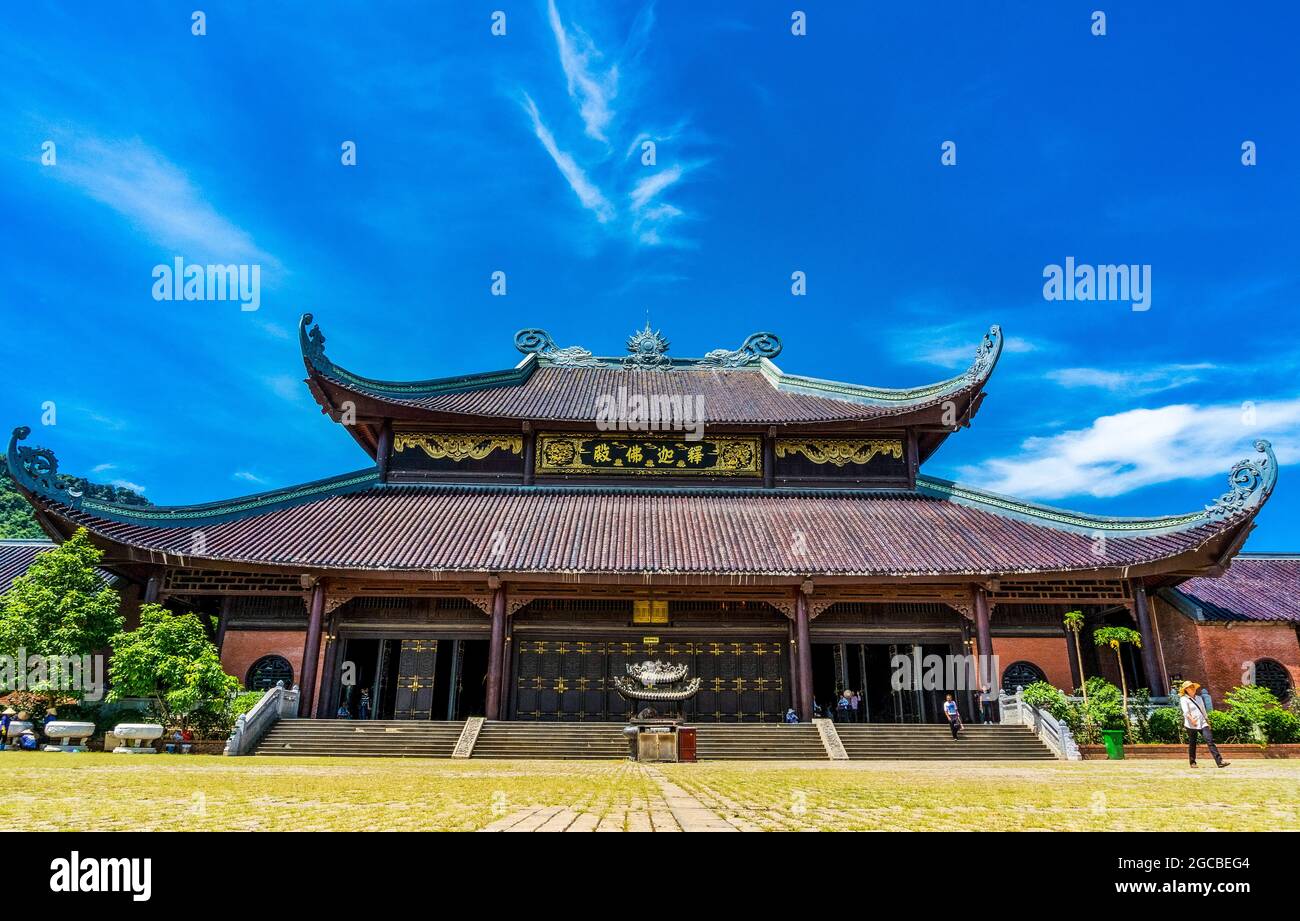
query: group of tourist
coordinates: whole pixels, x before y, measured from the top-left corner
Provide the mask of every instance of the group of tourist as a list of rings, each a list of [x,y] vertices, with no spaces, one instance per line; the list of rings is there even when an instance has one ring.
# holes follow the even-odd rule
[[[11,707],[7,707],[0,715],[0,750],[8,750],[11,746],[16,750],[34,751],[39,749],[40,741],[36,729],[30,722],[29,714],[25,711],[16,711]],[[50,707],[40,725],[40,733],[45,734],[49,724],[57,719],[57,711]],[[24,724],[21,730],[16,730],[15,723]]]

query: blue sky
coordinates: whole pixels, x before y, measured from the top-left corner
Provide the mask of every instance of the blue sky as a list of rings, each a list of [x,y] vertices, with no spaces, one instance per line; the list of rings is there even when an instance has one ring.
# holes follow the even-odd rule
[[[1226,470],[1258,436],[1272,438],[1285,470],[1248,549],[1300,550],[1300,322],[1298,83],[1292,43],[1300,18],[1292,4],[1106,4],[1106,36],[1092,35],[1091,3],[513,2],[309,4],[206,3],[207,35],[191,35],[192,3],[39,5],[0,13],[0,269],[4,273],[1,419],[38,428],[32,440],[56,449],[65,470],[142,487],[156,503],[190,503],[282,486],[364,466],[364,454],[316,409],[303,384],[294,326],[301,311],[317,313],[336,361],[377,378],[423,378],[512,366],[516,329],[542,326],[559,342],[613,355],[648,316],[683,356],[736,345],[756,329],[780,334],[784,371],[886,386],[925,384],[963,369],[988,325],[1002,323],[1009,343],[974,427],[951,438],[926,471],[1081,510],[1134,516],[1194,510],[1224,492]],[[262,266],[261,306],[153,300],[153,268],[176,258]],[[1079,262],[1151,265],[1151,309],[1134,312],[1128,303],[1044,301],[1043,268],[1072,256]],[[790,34],[793,8],[807,12],[807,35]],[[506,271],[508,295],[490,295],[492,272]],[[357,143],[357,166],[341,165],[340,144]],[[793,271],[807,273],[807,295],[790,294]],[[44,402],[57,406],[57,425],[39,427]],[[492,36],[492,11],[506,12],[506,35]],[[1256,142],[1258,165],[1241,164],[1245,140]],[[956,166],[939,162],[944,141],[956,143]],[[643,140],[656,141],[655,165],[641,164]],[[43,142],[55,142],[56,164],[41,163]]]

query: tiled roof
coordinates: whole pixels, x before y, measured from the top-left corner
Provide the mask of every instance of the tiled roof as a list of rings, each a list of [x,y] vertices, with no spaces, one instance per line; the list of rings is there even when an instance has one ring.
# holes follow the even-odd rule
[[[48,540],[34,539],[0,540],[0,594],[7,592],[15,579],[25,574],[38,555],[54,548],[54,543]],[[110,573],[101,570],[100,574],[106,583],[111,583],[114,578]]]
[[[1217,578],[1198,577],[1181,584],[1177,590],[1194,608],[1198,608],[1202,619],[1214,621],[1288,621],[1300,623],[1300,555],[1256,555],[1244,554],[1234,559],[1225,573]]]
[[[596,422],[603,401],[616,400],[679,398],[703,401],[703,420],[709,424],[794,424],[865,421],[920,411],[955,401],[959,415],[984,386],[1000,355],[1003,337],[995,326],[976,350],[974,364],[965,373],[932,384],[906,389],[879,388],[786,374],[762,356],[735,366],[710,365],[708,359],[677,359],[659,370],[620,366],[618,359],[587,358],[596,365],[572,365],[540,352],[530,352],[518,366],[508,370],[421,381],[385,381],[360,376],[334,363],[324,353],[324,338],[307,313],[300,324],[300,343],[314,389],[322,387],[431,412],[515,420]]]
[[[1137,565],[1194,550],[1224,530],[1223,522],[1206,521],[1177,531],[1110,535],[1105,557],[1098,559],[1094,534],[1010,516],[918,492],[772,491],[434,485],[376,485],[201,526],[204,558],[311,568],[492,572],[761,575],[935,575],[1090,570]],[[57,514],[123,544],[185,556],[194,552],[197,525],[159,524],[102,518],[64,507]]]

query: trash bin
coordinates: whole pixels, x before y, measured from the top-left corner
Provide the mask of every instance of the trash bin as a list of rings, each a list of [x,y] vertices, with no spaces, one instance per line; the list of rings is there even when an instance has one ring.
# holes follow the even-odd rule
[[[1124,730],[1120,729],[1103,729],[1101,733],[1107,752],[1108,759],[1113,760],[1124,760],[1123,740],[1124,736]]]

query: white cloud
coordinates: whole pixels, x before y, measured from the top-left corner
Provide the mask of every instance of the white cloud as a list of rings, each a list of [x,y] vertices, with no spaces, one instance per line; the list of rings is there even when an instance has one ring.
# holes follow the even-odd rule
[[[1195,364],[1173,364],[1133,371],[1118,371],[1088,367],[1058,369],[1048,372],[1047,377],[1065,388],[1093,388],[1136,395],[1145,395],[1189,385],[1202,379],[1198,372],[1216,369],[1215,365],[1207,363]]]
[[[94,474],[104,473],[117,468],[117,464],[107,463],[102,463],[92,467],[91,472]]]
[[[302,395],[305,388],[300,380],[290,375],[276,375],[265,378],[265,383],[275,395],[287,401],[298,402],[302,399]]]
[[[607,223],[614,215],[613,208],[600,190],[587,176],[571,155],[559,149],[553,135],[542,121],[537,106],[529,96],[525,94],[525,107],[531,118],[536,135],[584,207],[593,212],[601,223]]]
[[[638,211],[659,193],[679,180],[684,172],[679,164],[670,168],[662,170],[637,182],[629,196],[631,200],[633,210]]]
[[[116,479],[111,481],[111,485],[118,488],[127,489],[139,493],[144,493],[146,488],[143,486],[124,479]]]
[[[980,339],[976,332],[968,327],[942,326],[922,329],[897,337],[898,347],[902,356],[915,363],[931,364],[947,368],[957,369],[966,368],[973,362]],[[1022,337],[1004,336],[1003,349],[1007,354],[1022,354],[1040,350],[1035,343]]]
[[[1237,460],[1255,454],[1251,443],[1258,438],[1271,439],[1280,464],[1300,455],[1300,398],[1269,403],[1204,405],[1180,404],[1128,411],[1098,418],[1086,428],[1026,440],[1017,455],[961,468],[961,480],[1001,493],[1033,499],[1057,499],[1071,495],[1116,496],[1147,486],[1226,473]]]
[[[96,138],[75,138],[60,145],[58,167],[47,172],[74,187],[91,198],[114,209],[151,240],[193,259],[278,266],[278,261],[257,246],[249,234],[221,215],[205,198],[184,171],[139,139],[111,140]]]
[[[605,141],[604,131],[614,116],[610,103],[617,94],[618,70],[616,64],[600,75],[592,71],[591,63],[603,56],[587,36],[579,31],[572,35],[566,31],[553,0],[548,0],[548,20],[555,37],[561,65],[567,81],[568,93],[578,104],[587,135],[597,140]]]
[[[248,471],[238,471],[233,474],[234,479],[259,485],[266,485],[269,481]]]

